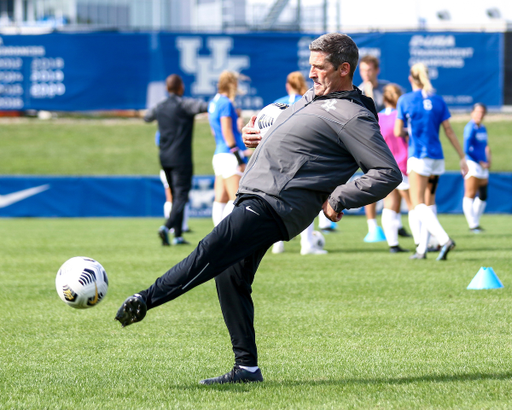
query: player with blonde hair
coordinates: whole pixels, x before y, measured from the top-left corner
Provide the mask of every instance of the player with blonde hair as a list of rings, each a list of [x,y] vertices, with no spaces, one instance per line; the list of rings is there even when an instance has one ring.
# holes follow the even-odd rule
[[[397,118],[395,124],[394,133],[396,137],[402,137],[409,134],[409,155],[407,166],[410,188],[410,195],[413,208],[413,219],[417,220],[420,225],[420,237],[416,252],[410,259],[425,259],[430,233],[434,236],[442,247],[436,260],[446,260],[448,252],[455,247],[455,242],[450,238],[441,225],[437,217],[434,205],[429,207],[426,202],[426,192],[431,192],[433,205],[435,201],[435,192],[439,176],[444,173],[444,157],[439,135],[441,124],[447,137],[459,156],[461,173],[465,175],[468,170],[464,153],[451,126],[449,119],[451,115],[443,98],[435,93],[429,78],[427,66],[419,62],[411,67],[409,78],[413,91],[400,97],[397,106]]]
[[[238,125],[238,115],[235,108],[234,103],[238,87],[238,78],[236,73],[229,71],[223,71],[219,77],[217,93],[210,103],[208,109],[210,126],[216,142],[216,147],[212,162],[215,176],[214,189],[215,197],[212,209],[212,218],[215,226],[232,211],[240,179],[245,169],[246,159],[243,153],[246,149]]]

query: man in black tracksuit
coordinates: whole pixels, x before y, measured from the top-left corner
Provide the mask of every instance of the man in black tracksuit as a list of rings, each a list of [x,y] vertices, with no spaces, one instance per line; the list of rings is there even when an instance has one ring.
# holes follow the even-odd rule
[[[327,217],[333,221],[340,221],[344,209],[360,207],[386,197],[402,180],[401,173],[381,134],[373,101],[363,95],[352,83],[352,77],[358,61],[358,48],[349,36],[337,33],[322,35],[310,44],[310,77],[315,85],[301,100],[282,112],[263,139],[254,125],[255,116],[243,130],[244,143],[249,147],[257,147],[252,156],[241,180],[233,212],[202,240],[190,255],[167,272],[150,287],[128,298],[117,312],[116,318],[125,326],[143,319],[147,310],[172,300],[196,286],[214,278],[223,315],[231,337],[235,359],[235,367],[224,375],[199,382],[205,384],[263,381],[263,377],[258,367],[254,327],[254,309],[251,295],[254,276],[260,262],[269,247],[278,240],[289,240],[306,228],[322,209]],[[347,182],[360,167],[364,176],[354,181]]]
[[[193,172],[192,153],[192,137],[195,114],[207,112],[208,104],[203,101],[190,98],[182,98],[184,91],[184,85],[180,76],[173,74],[166,79],[166,86],[170,97],[148,110],[144,117],[144,121],[149,122],[157,120],[160,134],[159,153],[161,166],[165,173],[172,195],[172,209],[169,217],[164,225],[160,227],[158,233],[162,241],[162,245],[170,245],[168,234],[170,229],[174,227],[174,244],[187,244],[182,235],[182,228],[184,209],[188,201],[189,192],[191,188]]]

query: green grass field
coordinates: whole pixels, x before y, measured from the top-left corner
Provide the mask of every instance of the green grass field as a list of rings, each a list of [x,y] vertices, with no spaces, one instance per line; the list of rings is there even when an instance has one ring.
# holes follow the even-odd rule
[[[326,235],[327,256],[299,256],[299,239],[286,244],[286,253],[278,255],[268,254],[263,260],[254,283],[257,341],[265,382],[257,385],[199,386],[200,379],[219,375],[231,369],[233,357],[212,281],[163,306],[150,311],[144,321],[124,329],[112,319],[125,297],[146,287],[189,252],[193,246],[162,248],[155,233],[161,219],[0,219],[0,281],[2,288],[0,331],[0,409],[506,409],[512,407],[512,370],[510,236],[512,220],[509,216],[484,215],[482,222],[488,231],[480,235],[469,234],[462,215],[440,215],[441,222],[459,245],[446,262],[436,262],[434,253],[425,261],[409,261],[406,255],[389,255],[386,243],[363,243],[366,227],[363,216],[344,216],[337,233]],[[66,259],[80,254],[98,259],[109,274],[110,286],[106,299],[90,310],[75,310],[65,305],[56,294],[54,283],[57,270]],[[492,266],[506,287],[494,290],[465,290],[481,266]],[[212,227],[209,218],[190,221],[193,232],[186,237],[196,244]],[[402,246],[412,249],[412,240],[401,240]]]
[[[23,119],[12,121],[2,121],[0,139],[0,174],[36,175],[40,174],[55,175],[157,175],[159,170],[158,150],[154,143],[156,124],[145,124],[141,119],[109,120],[88,120],[58,119],[45,122],[35,119]],[[497,120],[490,116],[486,124],[489,135],[489,143],[493,152],[493,164],[492,171],[505,171],[512,172],[512,163],[508,154],[512,133],[512,118]],[[193,147],[195,175],[209,175],[213,173],[211,161],[215,147],[208,123],[202,118],[196,122]],[[446,170],[458,170],[458,157],[442,132],[441,138],[446,158]],[[453,127],[462,144],[463,129],[470,116],[457,116],[452,122]]]

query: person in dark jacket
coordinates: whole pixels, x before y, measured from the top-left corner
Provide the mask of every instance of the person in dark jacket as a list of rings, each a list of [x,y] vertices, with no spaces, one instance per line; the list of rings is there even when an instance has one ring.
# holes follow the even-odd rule
[[[256,148],[241,179],[233,211],[203,239],[188,257],[173,267],[147,289],[127,298],[117,312],[116,317],[123,327],[142,320],[148,310],[174,299],[198,285],[214,278],[224,319],[230,334],[235,360],[235,368],[222,376],[201,380],[201,384],[214,384],[264,381],[258,363],[254,325],[254,308],[251,296],[253,280],[260,261],[274,242],[281,240],[289,240],[305,229],[322,209],[328,218],[336,222],[341,219],[344,209],[360,207],[384,198],[402,182],[401,172],[381,134],[373,101],[363,95],[351,82],[358,59],[358,47],[348,35],[330,32],[310,43],[310,77],[314,85],[302,99],[283,111],[262,139],[259,130],[255,128],[255,115],[242,131],[245,146]],[[348,183],[350,178],[360,167],[365,174],[360,178]]]
[[[160,135],[159,146],[159,156],[161,165],[172,193],[172,209],[169,217],[159,229],[158,234],[162,241],[162,245],[170,246],[169,231],[173,228],[175,237],[172,243],[177,245],[188,244],[182,236],[182,227],[184,211],[192,184],[193,169],[192,156],[192,138],[195,115],[207,111],[208,106],[207,102],[191,98],[182,98],[185,88],[180,75],[173,74],[166,78],[166,85],[169,97],[149,110],[144,116],[144,121],[148,122],[157,121]]]

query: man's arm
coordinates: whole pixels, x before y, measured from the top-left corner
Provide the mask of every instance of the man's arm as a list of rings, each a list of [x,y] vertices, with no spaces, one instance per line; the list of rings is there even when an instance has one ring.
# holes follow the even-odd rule
[[[156,120],[156,106],[151,108],[146,111],[143,117],[143,120],[148,123],[153,121]]]
[[[380,129],[378,123],[368,116],[361,116],[351,120],[340,133],[339,141],[351,155],[364,173],[362,177],[337,187],[330,195],[328,201],[333,210],[338,213],[347,208],[358,208],[375,202],[385,197],[402,182],[402,175],[394,158],[380,133]]]
[[[183,98],[182,101],[182,107],[185,111],[188,114],[192,116],[201,113],[207,112],[208,108],[208,103],[204,101],[198,99],[190,98]]]

